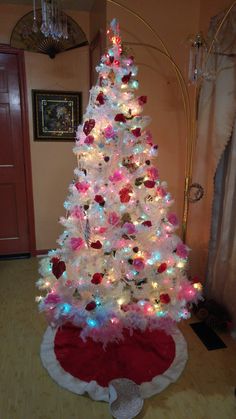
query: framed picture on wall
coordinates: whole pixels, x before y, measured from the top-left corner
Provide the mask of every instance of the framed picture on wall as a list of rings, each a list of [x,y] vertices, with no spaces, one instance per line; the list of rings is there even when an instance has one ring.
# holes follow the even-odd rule
[[[39,141],[73,141],[75,138],[75,133],[78,125],[80,124],[82,115],[82,92],[39,90],[32,90],[33,112],[34,140]]]

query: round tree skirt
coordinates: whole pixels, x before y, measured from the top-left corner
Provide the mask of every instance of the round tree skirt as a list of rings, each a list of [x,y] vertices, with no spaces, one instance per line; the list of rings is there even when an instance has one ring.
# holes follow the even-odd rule
[[[128,330],[124,330],[124,339],[118,343],[110,343],[104,349],[102,343],[95,342],[89,337],[85,343],[80,337],[80,329],[68,323],[57,329],[48,328],[45,333],[41,347],[41,356],[42,362],[52,378],[61,386],[77,394],[88,393],[92,399],[97,400],[109,401],[109,382],[115,379],[124,378],[131,380],[139,386],[139,391],[142,398],[146,398],[162,391],[171,383],[176,381],[184,369],[187,359],[187,348],[185,339],[178,329],[168,336],[163,330],[145,331],[134,330],[131,336]]]

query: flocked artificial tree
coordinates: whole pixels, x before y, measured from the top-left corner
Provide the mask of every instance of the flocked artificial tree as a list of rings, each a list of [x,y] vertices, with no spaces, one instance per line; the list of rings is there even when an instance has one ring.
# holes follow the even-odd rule
[[[36,282],[39,288],[47,291],[46,297],[37,297],[40,310],[45,312],[51,325],[56,326],[69,321],[81,328],[81,338],[90,337],[104,343],[121,338],[123,328],[137,328],[142,330],[160,328],[168,330],[171,323],[189,317],[189,304],[198,300],[200,291],[200,284],[190,282],[186,275],[188,248],[174,232],[178,226],[177,217],[168,210],[173,201],[165,183],[160,180],[157,168],[152,163],[153,157],[157,155],[158,147],[153,142],[151,134],[146,128],[150,120],[148,116],[141,116],[147,98],[136,94],[138,88],[137,71],[133,57],[123,55],[118,25],[114,19],[108,32],[111,46],[97,67],[98,75],[97,84],[90,90],[90,99],[82,124],[78,127],[74,151],[78,160],[78,166],[75,170],[75,179],[69,187],[70,193],[64,205],[67,211],[67,217],[60,220],[65,229],[58,241],[60,248],[52,251],[41,263],[40,272],[42,277]]]

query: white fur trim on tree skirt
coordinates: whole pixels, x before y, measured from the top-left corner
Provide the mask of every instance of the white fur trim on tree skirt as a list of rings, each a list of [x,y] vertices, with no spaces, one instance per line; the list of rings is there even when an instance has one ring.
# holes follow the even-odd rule
[[[44,335],[41,347],[41,358],[43,365],[47,370],[49,374],[60,386],[77,394],[81,395],[87,392],[91,398],[95,400],[100,400],[109,402],[109,391],[108,387],[101,387],[96,381],[86,382],[79,380],[63,370],[55,355],[54,348],[54,340],[57,330],[50,327],[48,327]],[[176,354],[174,360],[168,369],[161,375],[156,376],[149,382],[142,383],[139,387],[142,398],[147,398],[159,393],[163,390],[170,384],[176,381],[179,377],[184,369],[188,357],[187,350],[187,344],[181,332],[177,328],[173,334],[171,335],[175,342],[176,348]]]

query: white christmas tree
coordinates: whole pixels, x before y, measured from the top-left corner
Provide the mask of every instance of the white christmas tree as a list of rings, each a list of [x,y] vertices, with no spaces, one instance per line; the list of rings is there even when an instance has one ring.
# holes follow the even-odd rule
[[[78,127],[76,144],[74,151],[78,160],[78,166],[75,170],[75,179],[69,188],[70,194],[64,205],[67,211],[67,217],[60,220],[66,229],[59,239],[59,248],[50,252],[47,258],[42,261],[40,269],[41,277],[37,283],[39,288],[47,291],[46,297],[36,297],[41,311],[45,311],[47,318],[52,326],[57,326],[69,321],[81,328],[81,338],[91,337],[104,343],[121,338],[123,328],[134,328],[145,329],[164,328],[168,331],[171,322],[189,317],[190,304],[197,301],[200,295],[200,284],[189,282],[186,273],[186,266],[189,249],[174,232],[178,226],[177,217],[168,211],[173,201],[165,183],[160,181],[158,171],[152,163],[153,157],[157,155],[158,147],[153,143],[151,134],[146,128],[150,121],[149,117],[141,115],[147,96],[136,96],[138,87],[137,72],[133,57],[123,55],[118,23],[113,19],[108,35],[111,42],[111,47],[101,60],[98,70],[98,83],[90,90],[90,99],[82,124]]]

